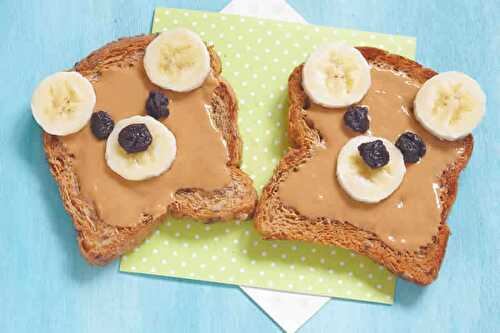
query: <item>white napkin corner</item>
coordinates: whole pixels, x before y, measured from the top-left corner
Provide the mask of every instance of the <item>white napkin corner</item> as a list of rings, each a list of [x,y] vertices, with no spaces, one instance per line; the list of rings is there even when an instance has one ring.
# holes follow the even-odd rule
[[[233,0],[220,12],[226,13],[257,17],[267,19],[271,19],[302,23],[306,23],[305,19],[299,14],[284,0]]]

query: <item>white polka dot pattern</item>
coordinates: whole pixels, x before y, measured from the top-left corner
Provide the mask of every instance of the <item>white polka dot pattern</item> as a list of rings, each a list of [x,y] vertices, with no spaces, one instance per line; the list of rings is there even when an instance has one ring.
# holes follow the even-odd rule
[[[395,280],[391,274],[369,260],[344,249],[287,241],[263,241],[250,222],[220,223],[206,225],[193,221],[170,219],[141,246],[122,258],[121,269],[125,271],[174,276],[178,277],[284,290],[386,303],[392,303]],[[250,175],[259,191],[266,184],[279,160],[288,147],[286,132],[287,114],[287,94],[286,85],[289,74],[294,67],[304,61],[315,46],[328,41],[340,40],[356,45],[376,46],[411,57],[415,54],[415,39],[413,38],[266,20],[260,20],[238,16],[173,9],[157,9],[155,13],[153,31],[162,31],[179,26],[187,27],[199,33],[206,42],[214,45],[222,60],[223,76],[231,83],[238,97],[240,109],[238,123],[244,144],[242,169]]]

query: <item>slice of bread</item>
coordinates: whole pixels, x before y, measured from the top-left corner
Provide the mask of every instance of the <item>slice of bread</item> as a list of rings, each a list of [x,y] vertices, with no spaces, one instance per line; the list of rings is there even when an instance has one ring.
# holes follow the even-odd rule
[[[225,140],[229,158],[227,162],[231,176],[231,183],[226,187],[210,192],[197,189],[183,189],[175,192],[175,200],[168,206],[167,215],[177,217],[187,217],[206,222],[235,219],[246,219],[252,216],[256,205],[257,195],[250,178],[239,169],[242,145],[237,126],[237,115],[238,109],[235,95],[228,83],[221,78],[221,63],[213,47],[209,47],[212,70],[218,81],[218,85],[213,93],[211,118]],[[147,215],[132,227],[119,227],[113,226],[100,219],[92,202],[87,201],[80,195],[78,178],[71,167],[73,157],[58,137],[43,133],[43,142],[50,170],[58,185],[65,208],[71,217],[78,234],[77,238],[81,253],[90,264],[103,265],[142,243],[163,221],[164,217],[154,219]],[[100,72],[111,66],[123,66],[132,65],[142,60],[146,46],[152,41],[155,35],[147,35],[117,40],[103,47],[76,64],[73,69],[92,81],[98,78]]]
[[[392,272],[416,283],[424,285],[431,283],[437,276],[445,251],[450,232],[446,222],[447,215],[456,197],[458,176],[469,160],[473,147],[473,138],[471,134],[461,141],[463,149],[457,158],[441,175],[439,181],[441,185],[440,199],[442,208],[440,225],[437,234],[432,241],[415,252],[401,251],[393,248],[373,233],[356,227],[348,222],[342,222],[326,217],[312,219],[302,215],[291,207],[287,207],[281,200],[278,194],[279,186],[293,170],[310,158],[314,147],[320,144],[321,134],[306,121],[306,112],[303,108],[306,97],[301,85],[302,73],[302,64],[294,69],[289,78],[289,123],[288,135],[292,146],[280,162],[271,180],[264,189],[256,211],[255,226],[265,239],[301,240],[343,247],[369,257],[376,262],[384,266]],[[370,64],[398,71],[421,83],[422,83],[438,73],[401,56],[391,54],[379,49],[367,47],[358,47],[360,51]]]

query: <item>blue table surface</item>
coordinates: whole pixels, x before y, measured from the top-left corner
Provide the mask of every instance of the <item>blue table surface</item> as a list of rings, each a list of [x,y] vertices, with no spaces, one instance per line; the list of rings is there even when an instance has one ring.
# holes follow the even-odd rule
[[[63,208],[54,182],[49,175],[42,149],[39,129],[31,117],[30,96],[37,82],[48,74],[69,67],[92,50],[119,37],[149,32],[155,5],[215,11],[221,10],[228,1],[114,1],[0,0],[0,101],[3,124],[0,130],[0,206],[2,212],[0,238],[0,332],[280,332],[279,328],[236,287],[120,273],[117,262],[104,268],[90,267],[78,254],[73,227]],[[468,73],[479,81],[488,96],[487,116],[475,133],[475,146],[472,160],[460,179],[460,191],[448,221],[453,232],[439,279],[425,289],[399,279],[394,306],[339,300],[332,300],[302,328],[302,332],[392,332],[481,332],[500,332],[500,245],[500,175],[500,135],[500,1],[366,1],[358,0],[320,1],[292,0],[292,4],[310,23],[417,36],[417,60],[439,71],[458,70]]]

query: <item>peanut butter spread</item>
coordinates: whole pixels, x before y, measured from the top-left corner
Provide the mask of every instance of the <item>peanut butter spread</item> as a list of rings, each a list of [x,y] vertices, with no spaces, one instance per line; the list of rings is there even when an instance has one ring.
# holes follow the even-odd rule
[[[157,177],[142,181],[129,181],[114,173],[107,165],[105,159],[105,140],[100,141],[95,138],[88,125],[78,133],[60,138],[74,158],[73,169],[78,178],[81,196],[94,204],[101,220],[111,225],[123,227],[133,226],[140,222],[142,216],[146,214],[156,218],[166,213],[168,205],[173,201],[175,192],[180,189],[193,188],[210,191],[222,188],[230,183],[230,171],[226,165],[228,158],[228,151],[222,135],[211,121],[210,112],[212,95],[219,82],[211,74],[199,88],[187,93],[179,93],[163,90],[169,99],[169,117],[160,120],[172,131],[176,138],[177,148],[176,157],[170,169]],[[105,70],[93,84],[97,98],[95,110],[103,110],[110,114],[115,122],[128,117],[138,115],[146,115],[145,106],[150,90],[161,90],[149,81],[146,75],[141,60],[131,67],[116,67]]]
[[[361,203],[350,198],[340,186],[336,177],[336,162],[339,151],[349,139],[359,134],[352,131],[345,126],[343,120],[344,109],[328,109],[313,103],[307,111],[307,118],[319,132],[325,144],[315,147],[311,158],[288,176],[280,185],[279,196],[286,206],[295,208],[300,214],[311,218],[326,217],[343,222],[348,222],[359,228],[376,234],[380,239],[396,249],[412,251],[429,244],[437,233],[441,218],[440,190],[439,179],[443,171],[457,158],[463,143],[442,141],[427,132],[415,119],[412,112],[413,100],[419,88],[419,83],[400,73],[375,67],[371,69],[372,84],[366,96],[357,104],[369,106],[370,128],[368,134],[385,138],[394,143],[402,132],[411,131],[422,137],[427,146],[427,153],[418,164],[407,164],[407,172],[400,187],[386,199],[379,203],[373,204]]]

